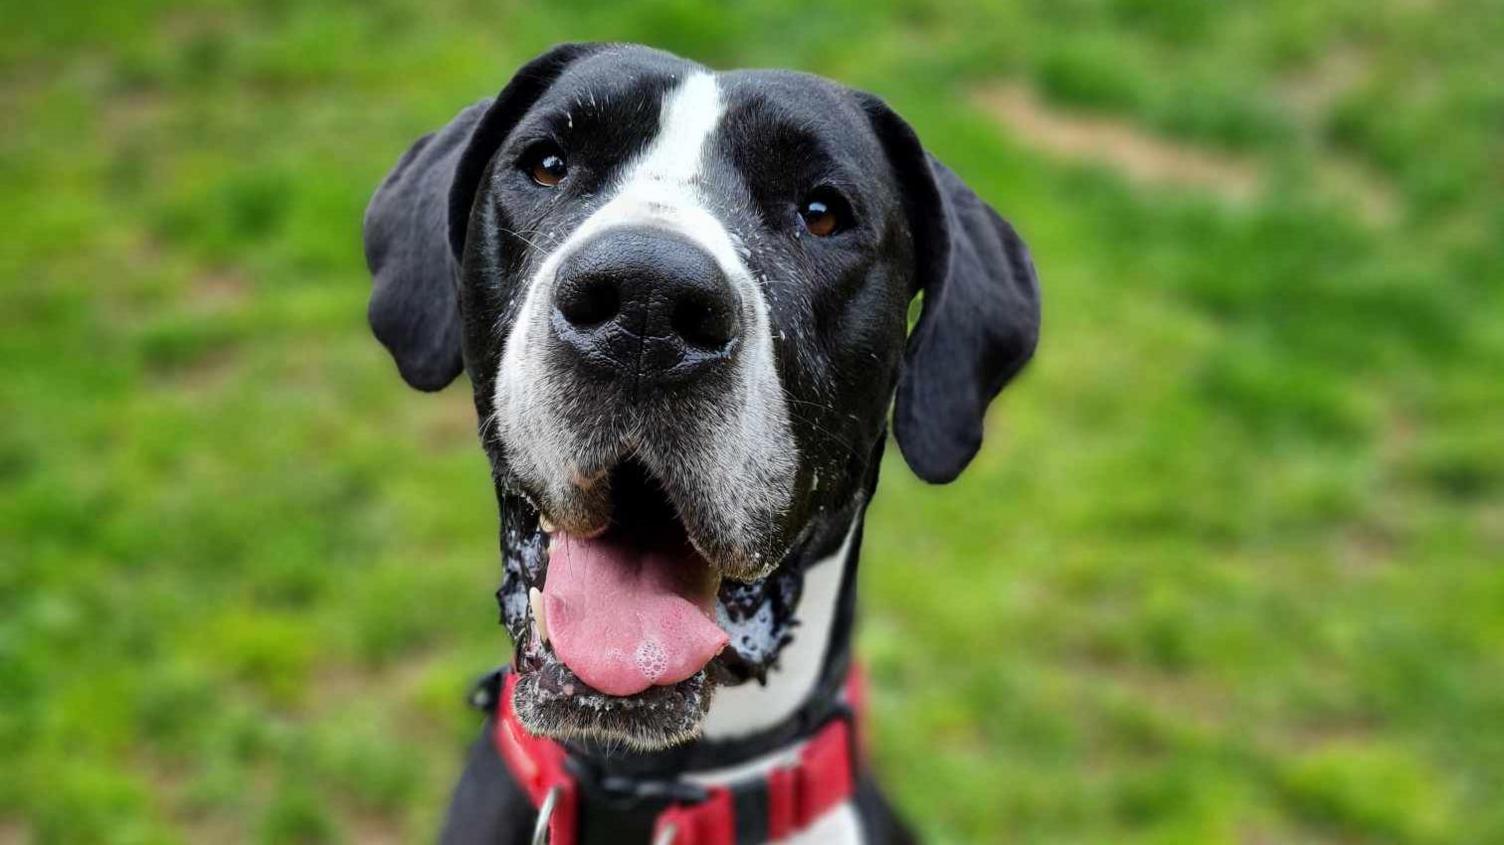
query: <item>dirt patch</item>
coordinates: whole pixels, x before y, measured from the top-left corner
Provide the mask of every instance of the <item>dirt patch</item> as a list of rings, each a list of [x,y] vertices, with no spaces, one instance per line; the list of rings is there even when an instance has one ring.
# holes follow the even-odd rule
[[[1281,102],[1290,107],[1294,114],[1310,126],[1322,121],[1332,106],[1344,96],[1357,88],[1369,78],[1371,64],[1367,56],[1354,45],[1330,49],[1316,62],[1289,75],[1280,86],[1278,93]]]
[[[1504,502],[1484,506],[1477,515],[1480,529],[1486,545],[1504,548]]]
[[[219,391],[232,383],[241,373],[241,356],[238,349],[231,345],[206,351],[189,362],[169,367],[161,375],[162,381],[177,389],[191,393],[209,393]]]
[[[990,86],[977,92],[974,100],[1024,143],[1062,158],[1108,166],[1136,183],[1196,189],[1241,202],[1254,196],[1262,176],[1253,162],[1237,157],[1221,154],[1155,136],[1124,120],[1060,110],[1043,102],[1032,90],[1016,82]]]
[[[1366,52],[1355,46],[1341,46],[1329,50],[1315,63],[1286,77],[1277,90],[1277,95],[1305,134],[1307,142],[1322,152],[1317,170],[1320,190],[1351,207],[1361,218],[1370,223],[1384,225],[1397,222],[1401,203],[1393,186],[1362,162],[1332,150],[1326,136],[1330,111],[1340,100],[1366,83],[1372,74],[1372,62]]]
[[[187,303],[194,311],[200,313],[219,313],[237,310],[248,301],[251,289],[249,281],[234,268],[219,268],[205,271],[194,278],[188,291]]]
[[[1359,578],[1369,577],[1383,572],[1394,560],[1398,543],[1390,530],[1381,525],[1370,524],[1350,527],[1339,534],[1335,556],[1340,571],[1347,576]]]
[[[1093,672],[1099,676],[1109,679],[1111,684],[1152,708],[1157,715],[1175,720],[1209,733],[1214,733],[1226,729],[1235,710],[1236,701],[1229,691],[1200,677],[1152,669],[1138,664],[1094,662]]]
[[[242,311],[247,307],[251,293],[251,284],[237,271],[231,268],[209,269],[193,277],[181,300],[182,306],[187,313],[201,317],[217,317]],[[174,369],[171,380],[179,387],[196,392],[204,392],[216,390],[230,383],[241,371],[241,353],[234,343],[230,343],[207,350],[192,361]]]
[[[1058,108],[1043,101],[1033,90],[1019,83],[1000,83],[977,90],[973,100],[1018,140],[1053,157],[1106,167],[1141,186],[1199,191],[1234,203],[1253,199],[1268,183],[1268,170],[1257,160],[1166,138],[1125,120]],[[1317,153],[1313,166],[1315,190],[1371,225],[1388,226],[1398,219],[1400,204],[1393,188],[1357,161],[1322,149],[1320,130],[1322,118],[1331,104],[1363,79],[1365,63],[1355,54],[1338,54],[1290,82],[1282,94]]]
[[[146,88],[134,88],[123,92],[113,93],[105,100],[102,115],[102,124],[108,136],[117,139],[129,139],[139,134],[155,132],[161,128],[167,113],[166,101],[157,90]]]
[[[1320,175],[1320,186],[1325,192],[1344,203],[1366,222],[1377,225],[1391,225],[1398,222],[1401,204],[1393,188],[1374,174],[1371,169],[1362,164],[1343,157],[1328,156],[1323,159]]]
[[[378,815],[353,811],[343,814],[347,820],[346,832],[349,841],[361,845],[395,845],[405,840],[402,825],[397,820]]]

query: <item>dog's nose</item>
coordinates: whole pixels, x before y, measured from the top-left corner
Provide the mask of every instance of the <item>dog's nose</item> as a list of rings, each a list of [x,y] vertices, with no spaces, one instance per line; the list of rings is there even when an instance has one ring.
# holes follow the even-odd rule
[[[609,377],[627,376],[654,383],[677,382],[703,374],[731,357],[741,333],[738,299],[716,260],[705,249],[675,234],[658,230],[629,228],[608,230],[580,245],[561,261],[557,273],[552,323],[556,334],[584,368]]]

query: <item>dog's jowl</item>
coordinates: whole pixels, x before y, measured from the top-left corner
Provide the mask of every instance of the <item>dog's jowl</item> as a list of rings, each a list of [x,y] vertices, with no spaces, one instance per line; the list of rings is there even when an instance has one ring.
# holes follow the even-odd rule
[[[910,127],[877,98],[810,75],[776,71],[718,72],[643,46],[584,44],[560,46],[524,66],[495,98],[477,103],[408,149],[376,192],[364,219],[365,250],[374,280],[369,322],[410,385],[437,391],[465,370],[474,391],[481,444],[491,463],[501,517],[501,615],[516,647],[510,666],[481,690],[490,718],[456,792],[443,836],[451,842],[530,842],[535,829],[555,842],[903,841],[908,837],[866,770],[856,739],[862,685],[849,651],[863,519],[889,425],[910,469],[932,483],[954,479],[981,446],[985,407],[1034,352],[1039,326],[1038,286],[1029,255],[1013,228],[923,148]],[[921,316],[910,331],[907,306],[922,293]]]

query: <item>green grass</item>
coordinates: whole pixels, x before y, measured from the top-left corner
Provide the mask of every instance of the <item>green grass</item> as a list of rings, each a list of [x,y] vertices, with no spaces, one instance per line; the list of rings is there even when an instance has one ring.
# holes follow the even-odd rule
[[[938,842],[1488,842],[1504,834],[1504,218],[1503,8],[1496,2],[1219,3],[1082,0],[765,3],[284,2],[27,4],[9,0],[0,50],[0,220],[0,790],[0,840],[49,842],[428,840],[477,717],[461,705],[468,680],[507,653],[490,594],[497,576],[494,506],[464,384],[433,398],[406,391],[366,329],[358,224],[368,193],[409,141],[501,84],[514,66],[554,41],[589,37],[647,41],[719,65],[789,65],[835,76],[886,95],[936,151],[1017,223],[1032,245],[1046,289],[1045,335],[1037,361],[992,414],[987,449],[960,483],[927,489],[890,457],[867,537],[862,645],[874,673],[877,762],[907,813]],[[1263,187],[1247,202],[1135,182],[1106,166],[1063,160],[977,111],[971,90],[1004,79],[1028,85],[1056,107],[1110,116],[1144,132],[1252,163]],[[1322,187],[1336,161],[1384,189],[1396,206],[1378,221]]]

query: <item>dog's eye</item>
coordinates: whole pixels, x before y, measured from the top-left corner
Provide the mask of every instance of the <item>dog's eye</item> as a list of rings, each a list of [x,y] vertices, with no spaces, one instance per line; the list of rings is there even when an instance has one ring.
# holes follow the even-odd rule
[[[567,163],[562,150],[552,143],[543,143],[530,148],[521,161],[521,169],[529,175],[536,184],[545,187],[555,187],[564,179],[568,171]]]
[[[849,228],[851,224],[851,213],[850,206],[840,194],[830,187],[821,187],[812,192],[800,206],[799,214],[807,231],[818,237],[828,237]]]

